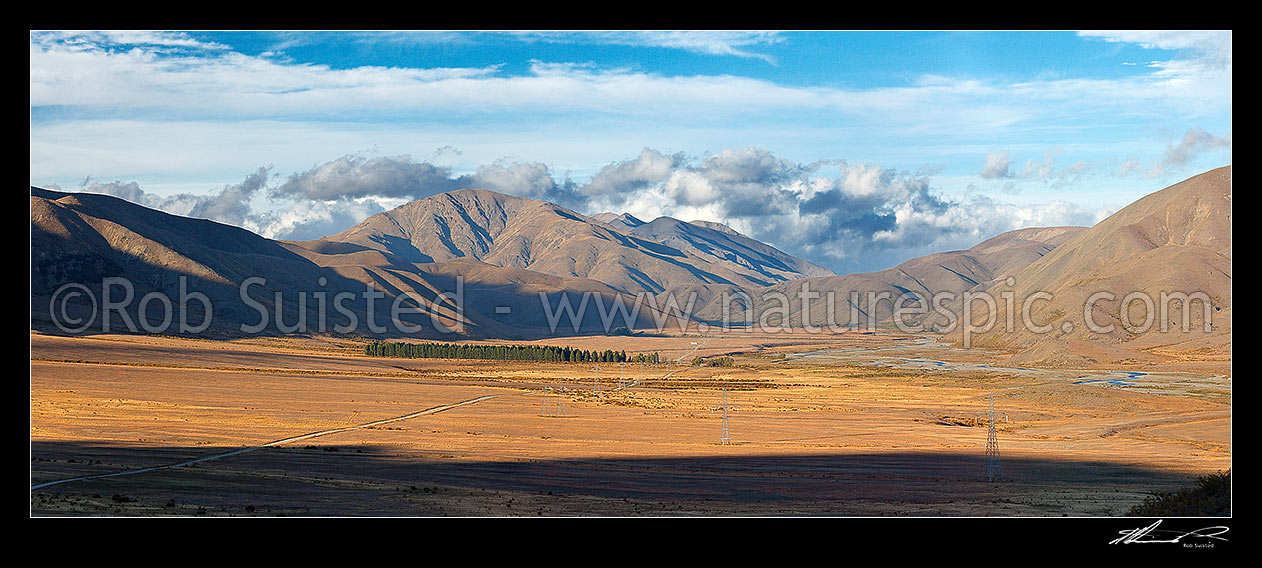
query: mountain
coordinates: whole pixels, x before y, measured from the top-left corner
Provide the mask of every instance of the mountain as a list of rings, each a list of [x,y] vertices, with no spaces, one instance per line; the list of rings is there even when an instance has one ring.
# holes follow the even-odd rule
[[[1030,304],[1034,331],[1019,323],[1011,333],[1002,327],[975,336],[973,344],[1018,352],[1018,360],[1077,364],[1104,361],[1148,362],[1193,357],[1231,361],[1231,166],[1208,171],[1148,195],[1071,238],[1035,262],[1013,273],[1013,285],[1001,282],[986,291],[994,295],[1013,293],[1018,300],[1043,291],[1053,297]],[[974,321],[985,321],[985,310],[975,305]],[[1008,308],[1001,303],[997,312],[1001,322],[1008,316]],[[1178,294],[1188,294],[1187,312]],[[1121,303],[1130,297],[1125,314]],[[1093,331],[1088,323],[1103,331]]]
[[[647,224],[629,215],[588,217],[552,203],[480,190],[464,189],[428,197],[373,216],[344,232],[313,241],[295,242],[291,245],[331,257],[375,251],[394,262],[423,264],[460,258],[477,260],[498,267],[524,269],[555,276],[596,280],[630,295],[645,292],[657,294],[677,286],[699,283],[714,285],[762,286],[829,272],[819,267],[743,236],[663,218]]]
[[[266,334],[285,333],[305,318],[304,332],[315,333],[343,326],[356,335],[412,336],[452,339],[447,329],[458,329],[460,336],[526,338],[574,332],[566,318],[554,333],[538,294],[543,293],[557,306],[559,294],[588,295],[609,302],[623,295],[605,283],[588,279],[554,276],[528,270],[493,266],[475,259],[460,258],[439,263],[415,263],[404,249],[399,254],[328,241],[310,249],[272,240],[237,227],[163,213],[110,196],[84,193],[64,193],[31,187],[31,316],[34,327],[56,331],[55,321],[92,321],[84,333],[102,332],[106,297],[125,308],[111,312],[112,332],[156,328],[175,334],[180,320],[195,328],[207,319],[206,303],[210,303],[210,328],[198,332],[213,336],[242,335],[242,325]],[[142,298],[155,293],[169,300],[171,321],[163,326],[162,300],[150,300],[144,321],[137,312]],[[579,332],[598,333],[604,329],[597,310],[589,310],[579,321]],[[425,311],[392,313],[397,299],[405,309],[420,304]],[[179,302],[181,296],[202,294],[207,301]],[[651,309],[642,309],[641,321],[650,321]],[[369,300],[368,286],[382,295]],[[334,299],[341,294],[347,298],[335,307]],[[396,315],[404,325],[388,325]],[[105,282],[119,282],[105,290]],[[76,289],[86,294],[67,295]]]
[[[590,304],[575,328],[555,316],[566,299],[575,310],[595,298],[604,309],[621,300],[642,329],[679,322],[661,318],[670,301],[699,322],[845,328],[849,325],[945,331],[944,340],[1013,353],[1012,361],[1072,366],[1122,362],[1231,361],[1231,166],[1201,174],[1140,199],[1092,227],[1028,228],[1001,234],[968,249],[927,255],[878,272],[836,275],[716,223],[681,221],[663,216],[648,223],[627,214],[582,215],[554,204],[480,190],[462,190],[429,197],[371,217],[342,233],[313,241],[277,242],[236,227],[163,213],[110,196],[31,189],[31,325],[49,330],[57,311],[80,318],[103,312],[82,296],[58,297],[69,286],[105,298],[103,282],[115,276],[133,284],[131,300],[114,319],[151,322],[162,301],[149,302],[149,318],[141,321],[137,301],[155,292],[176,299],[186,290],[205,295],[213,307],[213,334],[232,335],[272,311],[261,333],[286,333],[299,316],[313,322],[329,309],[316,299],[349,295],[339,311],[362,323],[351,334],[454,338],[439,328],[463,319],[460,337],[525,338],[606,332],[625,322]],[[419,333],[372,329],[366,322],[390,322],[392,306],[404,300],[424,306],[420,312],[400,317],[403,322],[425,326]],[[954,328],[935,309],[892,315],[899,298],[923,301],[949,296],[943,306],[959,317]],[[962,295],[983,293],[995,300],[994,326],[984,302],[963,313]],[[201,322],[206,312],[196,301],[185,311],[177,305],[172,318]],[[965,337],[957,323],[965,315],[980,328]],[[365,296],[370,289],[382,294],[374,303]]]
[[[922,299],[926,306],[937,293],[959,294],[995,281],[1040,259],[1059,245],[1085,229],[1081,227],[1048,227],[1020,229],[1001,234],[966,250],[937,253],[912,259],[889,269],[874,272],[816,277],[777,284],[751,294],[746,290],[754,307],[756,323],[767,317],[766,322],[775,326],[786,316],[791,325],[840,328],[855,324],[859,327],[889,327],[895,301],[904,296]],[[734,287],[726,290],[708,290],[700,296],[703,306],[698,312],[700,318],[722,322],[722,292],[728,292],[730,297],[738,291]],[[732,302],[729,311],[732,321],[749,316],[738,302]],[[925,318],[912,313],[903,318],[910,326],[920,322]],[[812,300],[803,303],[803,295],[819,294]]]
[[[645,222],[635,217],[629,213],[618,214],[610,212],[605,212],[592,216],[592,218],[612,226],[616,229],[625,232],[632,230],[644,224]]]
[[[390,321],[387,307],[406,295],[434,302],[438,319],[448,326],[455,321],[454,305],[436,301],[461,289],[467,335],[483,337],[536,337],[557,334],[554,313],[564,295],[579,309],[584,296],[599,297],[606,307],[619,297],[629,307],[647,291],[647,302],[635,310],[640,328],[657,324],[670,300],[700,321],[716,322],[722,317],[724,292],[758,299],[763,292],[795,294],[795,283],[843,296],[853,290],[886,292],[958,290],[1043,255],[1077,228],[1028,229],[996,237],[971,249],[916,259],[878,273],[838,276],[716,223],[685,222],[665,217],[646,223],[628,214],[587,217],[550,203],[483,191],[461,190],[418,201],[372,217],[342,233],[314,241],[294,242],[274,241],[229,225],[166,214],[106,195],[57,192],[31,188],[32,320],[50,322],[52,294],[65,284],[78,283],[98,291],[104,278],[121,277],[135,284],[134,297],[158,291],[174,299],[183,287],[207,295],[214,305],[215,332],[228,334],[259,321],[259,308],[243,304],[239,290],[252,277],[264,281],[247,289],[253,304],[289,314],[266,322],[264,333],[279,333],[302,313],[313,323],[321,316],[315,297],[354,296],[345,306],[364,328],[367,321]],[[577,332],[607,332],[599,309],[587,310]],[[362,294],[369,286],[385,295],[371,306]],[[812,306],[809,322],[825,322],[822,303]],[[191,304],[191,321],[201,321],[198,303]],[[136,321],[134,300],[126,312]],[[540,293],[549,299],[549,307],[540,305]],[[800,312],[788,317],[800,324]]]
[[[668,217],[660,217],[651,222],[642,223],[629,230],[630,234],[664,244],[695,258],[717,265],[734,265],[754,274],[754,278],[765,285],[807,277],[832,276],[832,271],[787,254],[773,247],[743,235],[723,224],[703,221],[684,222]]]
[[[155,291],[166,293],[168,298],[178,297],[182,278],[185,290],[208,294],[222,321],[236,320],[227,300],[238,297],[238,286],[250,277],[265,278],[270,285],[257,289],[279,291],[313,285],[322,271],[278,243],[239,228],[204,220],[171,215],[106,195],[56,192],[32,187],[31,192],[31,287],[33,320],[49,316],[51,296],[68,284],[84,285],[103,302],[105,298],[104,281],[109,278],[121,278],[132,284],[133,299]],[[192,326],[202,322],[203,304],[191,302],[186,317]],[[127,291],[121,286],[110,289],[110,298],[122,303]],[[135,299],[128,317],[136,328]],[[125,325],[120,315],[115,320]]]

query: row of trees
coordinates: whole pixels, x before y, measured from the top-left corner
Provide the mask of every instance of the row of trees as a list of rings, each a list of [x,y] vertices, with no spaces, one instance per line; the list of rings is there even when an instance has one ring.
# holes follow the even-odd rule
[[[365,354],[369,356],[411,358],[481,359],[486,360],[564,362],[606,362],[659,363],[659,353],[644,353],[630,356],[624,351],[603,350],[599,351],[575,349],[570,347],[523,345],[474,345],[464,344],[383,342],[377,341],[365,345]]]
[[[726,367],[730,367],[734,366],[734,361],[733,357],[727,356],[707,357],[695,357],[692,362],[693,366]]]

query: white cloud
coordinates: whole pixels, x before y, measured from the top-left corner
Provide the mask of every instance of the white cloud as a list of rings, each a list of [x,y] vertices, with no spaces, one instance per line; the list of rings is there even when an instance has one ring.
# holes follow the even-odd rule
[[[1171,59],[1151,61],[1145,64],[1155,72],[1143,79],[1149,86],[1159,88],[1164,96],[1176,96],[1188,103],[1193,103],[1199,112],[1207,104],[1227,104],[1230,109],[1232,76],[1232,30],[1157,30],[1153,31],[1131,30],[1117,31],[1079,32],[1082,37],[1092,37],[1111,42],[1130,43],[1148,49],[1177,51]]]
[[[61,31],[35,32],[30,35],[32,43],[50,44],[55,42],[64,44],[73,49],[93,50],[107,48],[135,46],[166,48],[184,48],[216,51],[230,49],[226,45],[198,40],[185,33],[177,32],[142,30],[105,30],[103,31],[83,31],[79,32]]]
[[[1134,43],[1150,49],[1154,48],[1165,49],[1204,48],[1223,43],[1224,39],[1229,43],[1231,34],[1230,30],[1223,31],[1207,30],[1088,30],[1078,32],[1080,36],[1101,38],[1106,41]]]
[[[1125,176],[1142,170],[1142,164],[1139,159],[1131,157],[1127,159],[1120,164],[1117,169],[1117,175],[1121,176]]]
[[[913,256],[955,248],[966,248],[1004,231],[1031,226],[1095,223],[1097,214],[1064,201],[1019,206],[979,195],[960,201],[943,198],[933,189],[929,176],[896,171],[876,164],[829,161],[828,165],[795,163],[758,148],[731,149],[698,159],[680,159],[672,162],[672,172],[660,183],[627,184],[621,192],[599,194],[592,202],[593,210],[626,211],[646,220],[665,215],[687,220],[716,220],[783,250],[843,272],[885,268]],[[1064,176],[1083,167],[1077,164],[1052,172]]]
[[[261,158],[288,170],[381,145],[393,154],[427,153],[433,148],[454,143],[466,152],[451,166],[466,172],[507,155],[525,156],[561,169],[589,168],[650,144],[666,144],[693,152],[754,144],[801,156],[818,148],[863,148],[864,159],[918,166],[930,159],[912,152],[1022,136],[1068,143],[1092,134],[1094,124],[1122,120],[1164,121],[1230,114],[1230,73],[1213,75],[1211,66],[1199,62],[1201,72],[1172,75],[1167,71],[1205,57],[1172,58],[1149,74],[1117,80],[1067,79],[1015,83],[925,75],[902,86],[860,89],[837,86],[802,86],[728,75],[662,75],[644,71],[565,62],[534,62],[526,74],[510,75],[501,64],[453,68],[332,67],[243,54],[184,35],[155,32],[122,33],[33,33],[30,46],[31,174],[34,182],[63,182],[90,174],[122,179],[145,179],[148,187],[168,172],[193,173],[210,180]],[[617,41],[740,46],[770,45],[782,40],[779,34],[635,32]],[[1205,37],[1116,35],[1099,37],[1158,45],[1212,45],[1230,61],[1230,35]],[[996,162],[983,168],[983,176],[998,173]],[[1186,47],[1193,56],[1209,48]]]
[[[553,177],[551,169],[545,164],[537,162],[512,162],[501,160],[492,164],[479,166],[474,174],[457,183],[461,186],[480,189],[485,189],[547,201],[573,207],[579,199],[565,182],[558,183]]]
[[[241,183],[224,186],[219,190],[204,194],[182,193],[165,197],[144,191],[137,182],[91,182],[90,178],[84,181],[80,189],[85,192],[112,195],[151,208],[178,215],[215,220],[219,222],[241,226],[248,224],[252,218],[250,200],[266,186],[271,176],[270,168],[262,167],[247,175]]]
[[[368,157],[360,155],[347,155],[325,163],[307,171],[292,174],[287,181],[273,190],[273,196],[296,197],[323,201],[370,196],[419,198],[434,194],[458,189],[459,182],[452,178],[451,170],[425,162],[415,162],[409,156],[387,157]]]
[[[779,32],[771,31],[706,30],[672,31],[628,30],[623,31],[569,32],[522,32],[514,35],[522,39],[561,43],[577,43],[669,48],[710,55],[723,55],[758,59],[771,63],[776,63],[769,55],[748,51],[750,47],[765,46],[779,43],[784,40]]]
[[[1196,127],[1186,131],[1180,142],[1176,145],[1168,147],[1157,168],[1160,172],[1169,168],[1181,169],[1203,152],[1231,148],[1231,139],[1215,136],[1202,128]]]
[[[934,189],[929,176],[897,171],[874,164],[833,161],[801,164],[755,148],[740,148],[694,158],[645,149],[638,157],[613,163],[585,185],[557,179],[550,168],[541,163],[500,161],[478,167],[474,174],[454,175],[449,170],[403,156],[368,158],[348,155],[287,176],[275,176],[262,167],[239,183],[202,195],[182,193],[164,198],[145,191],[135,182],[88,185],[85,190],[108,193],[169,212],[236,224],[270,238],[308,240],[340,232],[376,213],[442,190],[475,187],[572,205],[586,214],[601,211],[629,212],[648,221],[662,215],[683,219],[717,221],[793,254],[844,272],[885,268],[912,256],[953,248],[965,248],[1003,231],[1038,225],[1091,224],[1097,215],[1063,201],[1019,206],[976,195],[966,200],[943,199]],[[250,198],[265,191],[277,200],[273,210],[257,212],[250,208]],[[270,181],[279,177],[284,180],[269,188]]]
[[[679,205],[697,207],[713,204],[721,195],[705,176],[699,173],[691,171],[675,171],[667,180],[664,185],[665,195]]]
[[[823,81],[809,86],[727,75],[672,75],[589,64],[535,61],[524,73],[499,64],[451,68],[336,67],[296,63],[276,56],[250,56],[183,34],[160,32],[38,32],[30,40],[31,181],[73,186],[85,176],[138,181],[113,188],[172,209],[242,219],[241,197],[221,189],[202,196],[188,187],[220,187],[249,164],[266,163],[300,178],[279,195],[312,199],[320,204],[283,204],[274,214],[251,212],[243,220],[276,236],[330,229],[386,204],[468,184],[556,201],[580,210],[623,210],[649,219],[657,214],[719,221],[825,263],[964,240],[1023,220],[1088,218],[1084,212],[1028,203],[1017,209],[944,197],[929,187],[934,172],[902,173],[941,159],[943,147],[963,157],[947,175],[998,180],[1012,193],[1033,182],[1063,188],[1094,173],[1153,174],[1196,166],[1230,148],[1230,132],[1220,128],[1231,109],[1230,34],[1108,33],[1085,36],[1173,51],[1122,79],[1068,78],[1022,82],[924,75],[895,86],[861,89]],[[580,39],[752,58],[784,38],[776,33],[624,32]],[[1099,149],[1085,155],[1077,141],[1098,134],[1097,127],[1127,132],[1126,161],[1100,159]],[[849,155],[864,162],[809,162],[821,153]],[[1152,131],[1185,132],[1166,146]],[[364,40],[424,41],[406,34]],[[645,148],[657,144],[687,152],[671,154]],[[577,184],[568,178],[573,169],[584,170]],[[1116,141],[1094,138],[1097,149]],[[976,159],[989,151],[979,172]]]
[[[1013,157],[1012,152],[1008,151],[998,151],[987,154],[984,165],[978,175],[985,179],[1001,179],[1008,178],[1012,175],[1009,170]]]
[[[582,192],[589,196],[601,196],[639,189],[647,185],[661,182],[667,179],[675,168],[679,167],[685,158],[682,154],[668,156],[645,147],[638,158],[609,164],[599,170],[583,188]]]
[[[534,62],[529,75],[507,76],[498,64],[474,68],[411,68],[363,67],[336,69],[323,65],[299,64],[221,50],[167,53],[147,44],[120,51],[99,46],[89,34],[73,43],[33,37],[30,48],[30,97],[32,107],[60,105],[124,108],[183,116],[258,118],[278,116],[323,117],[339,113],[384,117],[425,113],[479,113],[536,110],[570,113],[579,111],[628,116],[670,116],[690,120],[727,118],[774,112],[839,113],[862,124],[880,125],[888,132],[951,132],[1000,129],[1055,113],[1065,107],[1046,108],[1051,101],[1093,109],[1159,112],[1173,108],[1186,108],[1189,100],[1213,99],[1222,87],[1208,94],[1190,89],[1185,81],[1157,80],[1102,81],[1068,80],[1011,84],[927,75],[909,86],[861,89],[780,85],[769,81],[726,75],[664,76],[646,72],[571,63]]]
[[[242,226],[268,238],[287,240],[312,240],[337,233],[351,227],[372,215],[388,209],[376,198],[351,199],[351,198],[330,201],[298,201],[286,207],[254,216]]]

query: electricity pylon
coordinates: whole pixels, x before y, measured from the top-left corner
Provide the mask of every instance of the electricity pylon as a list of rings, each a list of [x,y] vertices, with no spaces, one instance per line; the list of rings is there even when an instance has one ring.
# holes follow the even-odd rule
[[[988,426],[988,433],[985,457],[985,474],[988,481],[1003,480],[1003,474],[997,439],[996,422],[996,418],[994,404],[994,393],[992,392],[989,397]]]
[[[727,389],[723,388],[722,409],[722,420],[720,442],[721,445],[730,445],[731,441],[730,438],[728,406]]]
[[[557,387],[546,388],[542,403],[541,416],[550,417],[563,417],[567,416],[566,411],[565,398],[562,392],[562,385],[558,380]],[[549,399],[553,397],[549,395],[549,391],[556,399],[554,404],[549,404]]]

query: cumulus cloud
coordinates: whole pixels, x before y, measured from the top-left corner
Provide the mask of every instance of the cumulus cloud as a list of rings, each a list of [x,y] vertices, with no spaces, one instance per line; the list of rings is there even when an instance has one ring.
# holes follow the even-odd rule
[[[345,198],[331,201],[299,200],[285,208],[261,213],[253,217],[244,227],[268,238],[288,240],[312,240],[338,233],[357,224],[372,215],[387,210],[379,200],[368,198]]]
[[[89,177],[80,187],[81,191],[111,195],[154,209],[177,215],[207,219],[238,226],[269,238],[292,240],[310,240],[336,233],[346,229],[374,214],[386,210],[386,204],[399,205],[399,201],[378,197],[340,197],[330,200],[300,198],[282,203],[276,209],[259,212],[253,210],[251,200],[266,188],[268,183],[273,177],[270,168],[262,167],[246,176],[241,183],[225,186],[219,190],[201,194],[182,193],[165,196],[146,191],[136,181],[92,182]]]
[[[478,188],[559,203],[581,212],[616,211],[651,220],[660,216],[720,222],[791,253],[843,271],[881,269],[915,255],[956,247],[966,247],[1004,231],[1033,225],[1090,225],[1095,215],[1064,203],[1019,207],[978,196],[960,202],[941,197],[931,184],[934,168],[915,173],[837,159],[800,164],[759,148],[734,148],[694,157],[646,148],[636,157],[606,164],[582,184],[558,175],[545,164],[502,160],[459,175],[446,167],[405,157],[378,158],[344,157],[292,175],[270,193],[275,197],[298,198],[293,207],[254,220],[261,234],[289,239],[306,239],[333,234],[386,207],[382,199],[414,199],[457,188]],[[1083,168],[1082,163],[1058,168],[1059,148],[1054,148],[1027,164],[1022,176],[1060,179]],[[991,163],[1012,163],[1011,153],[998,153]]]
[[[217,191],[202,195],[183,193],[167,196],[161,196],[144,191],[137,182],[92,182],[88,178],[80,189],[85,192],[112,195],[151,208],[178,215],[207,219],[240,226],[245,224],[252,216],[250,201],[267,183],[271,176],[270,167],[261,167],[248,175],[239,184],[227,185]]]
[[[314,167],[307,171],[292,174],[284,183],[272,190],[272,195],[279,197],[299,197],[318,200],[332,200],[370,196],[401,197],[419,198],[456,189],[460,180],[453,179],[450,168],[436,166],[427,162],[416,162],[406,155],[394,157],[366,157],[358,155],[347,155]]]
[[[873,270],[891,266],[909,257],[954,248],[966,248],[1000,232],[1035,225],[1090,225],[1097,215],[1064,202],[1020,207],[980,196],[959,202],[939,196],[930,182],[933,171],[905,172],[873,164],[849,163],[842,160],[797,163],[761,149],[743,147],[692,159],[645,150],[639,158],[609,165],[578,190],[589,191],[594,209],[628,212],[649,220],[663,214],[686,220],[698,219],[722,222],[754,238],[839,271]],[[649,169],[652,176],[612,175]],[[634,178],[635,182],[620,185],[609,183],[608,179]],[[1080,169],[1073,167],[1053,169],[1051,173]],[[652,163],[659,168],[637,168]]]
[[[360,155],[346,155],[304,171],[291,174],[286,181],[270,191],[271,197],[328,201],[367,198],[395,198],[414,200],[459,189],[484,189],[573,206],[581,205],[586,200],[566,178],[558,182],[550,167],[543,163],[502,160],[478,166],[472,174],[456,175],[450,167],[436,165],[426,161],[416,161],[407,155],[388,157],[368,157]]]
[[[81,187],[84,192],[110,195],[153,208],[161,208],[156,205],[162,201],[159,196],[147,193],[134,181],[125,183],[120,181],[108,182],[91,182],[90,176]]]
[[[472,173],[455,174],[450,168],[401,156],[386,157],[345,156],[290,175],[275,187],[267,184],[275,177],[268,168],[259,168],[241,182],[201,196],[188,194],[161,197],[144,191],[136,182],[85,185],[85,190],[107,193],[173,213],[204,217],[244,227],[271,239],[308,240],[341,232],[369,216],[411,200],[454,189],[479,188],[554,202],[587,213],[602,211],[627,212],[650,221],[659,216],[722,222],[749,236],[843,273],[885,268],[913,256],[970,246],[998,233],[1027,226],[1093,224],[1098,215],[1064,202],[1019,207],[976,194],[962,200],[944,199],[932,186],[932,170],[906,172],[877,165],[833,160],[799,163],[758,148],[737,148],[696,157],[644,149],[639,156],[608,164],[585,182],[578,184],[541,163],[503,160],[477,167]],[[1055,150],[1027,167],[1039,175],[1074,170],[1054,167]],[[262,192],[272,198],[275,209],[252,213],[249,200]]]
[[[552,202],[569,207],[581,207],[586,200],[575,191],[574,184],[567,179],[558,182],[547,165],[536,162],[513,162],[499,161],[494,164],[479,166],[473,176],[462,176],[456,183],[462,187],[484,189]]]
[[[261,167],[245,177],[241,183],[225,187],[216,194],[194,199],[188,215],[194,217],[206,218],[232,224],[241,225],[251,214],[251,207],[249,202],[257,192],[265,187],[270,177],[270,169]]]
[[[376,157],[346,155],[303,171],[291,174],[277,185],[268,187],[272,176],[270,168],[259,168],[239,183],[202,195],[184,193],[163,197],[144,191],[137,182],[84,183],[83,191],[109,194],[173,214],[210,219],[243,227],[267,237],[292,240],[308,240],[340,232],[374,214],[409,201],[462,188],[485,189],[577,207],[586,201],[567,178],[558,182],[546,164],[501,161],[481,166],[472,174],[455,175],[449,167],[413,160],[410,156]],[[267,211],[253,212],[250,201],[261,192],[270,197],[275,207]]]
[[[983,179],[1002,179],[1011,177],[1010,168],[1013,158],[1012,152],[1008,151],[1000,151],[987,154],[984,165],[979,174]]]
[[[1142,170],[1142,164],[1140,160],[1132,157],[1127,159],[1119,164],[1117,170],[1117,175],[1121,176],[1125,176]]]
[[[1018,171],[1014,171],[1013,166],[1016,160],[1013,152],[1007,150],[990,152],[985,157],[982,169],[978,172],[978,176],[987,180],[1005,180],[998,191],[1011,194],[1020,193],[1022,182],[1037,182],[1053,187],[1060,187],[1076,183],[1084,177],[1097,172],[1100,168],[1100,164],[1083,160],[1078,160],[1067,166],[1061,165],[1060,160],[1065,151],[1059,146],[1053,146],[1044,150],[1037,158],[1028,158]]]
[[[686,158],[682,153],[670,156],[645,147],[638,158],[612,163],[601,168],[582,189],[584,195],[598,197],[640,190],[653,184],[664,182],[683,164]]]
[[[1173,174],[1183,173],[1190,169],[1197,170],[1220,166],[1230,162],[1232,143],[1229,130],[1225,136],[1217,136],[1198,126],[1187,129],[1180,137],[1176,137],[1168,142],[1160,157],[1152,160],[1146,167],[1138,157],[1130,157],[1123,160],[1114,160],[1109,172],[1120,177],[1132,175],[1139,175],[1146,178],[1163,179]],[[1090,169],[1076,164],[1079,173]]]
[[[1029,158],[1019,175],[1024,178],[1048,179],[1054,176],[1056,169],[1056,158],[1064,152],[1059,146],[1046,149],[1039,160]]]
[[[1203,152],[1220,149],[1231,149],[1231,140],[1215,136],[1202,128],[1197,127],[1187,130],[1180,142],[1176,145],[1168,147],[1157,168],[1163,171],[1168,168],[1182,168]]]

